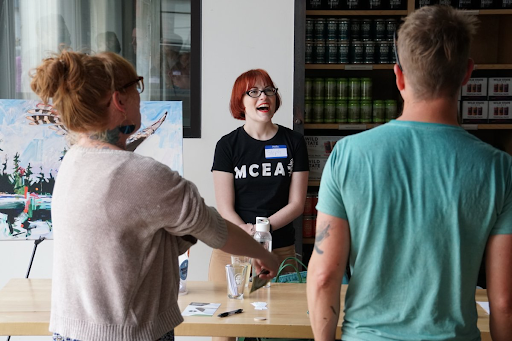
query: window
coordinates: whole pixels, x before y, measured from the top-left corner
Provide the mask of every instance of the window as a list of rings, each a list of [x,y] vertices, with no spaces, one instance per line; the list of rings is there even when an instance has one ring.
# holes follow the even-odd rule
[[[183,126],[184,137],[200,137],[200,1],[184,0],[84,0],[79,1],[59,0],[0,0],[0,65],[7,67],[0,80],[0,98],[9,99],[36,99],[30,88],[29,72],[45,58],[63,48],[92,53],[107,51],[118,53],[130,61],[135,66],[137,73],[144,77],[146,89],[142,95],[142,100],[150,101],[169,100],[178,100],[183,102]]]

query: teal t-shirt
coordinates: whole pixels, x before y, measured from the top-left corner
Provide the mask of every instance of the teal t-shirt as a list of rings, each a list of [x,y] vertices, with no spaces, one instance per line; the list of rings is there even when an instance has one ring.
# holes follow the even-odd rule
[[[352,275],[346,296],[344,321],[342,329],[342,340],[480,340],[475,302],[475,288],[480,265],[488,237],[492,234],[512,234],[512,157],[481,141],[459,127],[440,124],[400,121],[393,121],[383,126],[342,139],[336,145],[323,171],[317,208],[321,212],[348,220],[351,234],[350,264]]]

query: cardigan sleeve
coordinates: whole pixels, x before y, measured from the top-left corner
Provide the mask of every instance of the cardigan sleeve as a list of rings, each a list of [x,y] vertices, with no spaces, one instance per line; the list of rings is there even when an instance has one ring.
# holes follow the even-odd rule
[[[139,205],[133,208],[142,218],[148,229],[148,233],[153,233],[155,229],[164,229],[170,234],[181,237],[189,235],[198,239],[213,248],[221,248],[227,240],[227,228],[224,220],[214,208],[206,205],[197,188],[193,183],[185,179],[165,165],[150,158],[144,158],[141,162],[139,170],[130,172],[136,174],[133,180],[134,190],[141,199]],[[182,240],[180,242],[184,248],[192,243]]]

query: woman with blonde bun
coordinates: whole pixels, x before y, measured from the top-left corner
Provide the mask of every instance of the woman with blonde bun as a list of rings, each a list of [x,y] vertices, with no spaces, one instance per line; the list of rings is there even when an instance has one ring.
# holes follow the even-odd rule
[[[126,139],[141,126],[140,94],[144,89],[143,80],[128,61],[116,54],[107,52],[92,56],[76,52],[64,51],[54,57],[47,59],[35,70],[31,84],[33,90],[46,104],[51,100],[65,126],[74,137],[75,143],[65,155],[57,177],[52,200],[52,219],[54,231],[54,255],[50,328],[54,335],[54,340],[107,341],[132,340],[152,341],[157,340],[173,340],[173,329],[183,321],[177,302],[179,283],[178,257],[199,239],[211,247],[256,258],[256,267],[269,269],[268,279],[276,275],[277,263],[275,256],[265,250],[247,234],[221,217],[214,208],[206,206],[195,185],[156,160],[126,151]]]

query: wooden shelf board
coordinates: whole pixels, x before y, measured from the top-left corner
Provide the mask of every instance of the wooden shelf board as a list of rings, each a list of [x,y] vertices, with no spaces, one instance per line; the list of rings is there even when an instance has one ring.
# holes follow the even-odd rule
[[[408,10],[306,10],[306,15],[309,16],[405,16],[408,14]],[[473,10],[464,10],[470,14],[479,15],[512,15],[512,9],[477,9]]]
[[[380,16],[384,15],[389,16],[406,16],[409,12],[406,10],[306,10],[306,15],[309,16]]]
[[[377,69],[381,70],[386,69],[392,70],[394,65],[395,64],[305,64],[305,69],[309,69],[316,70],[320,69],[335,70],[345,70],[346,66],[353,67],[370,67],[375,70]],[[360,70],[346,70],[349,71],[362,71]]]
[[[481,10],[476,10],[478,11],[478,15],[512,15],[512,9],[486,9],[488,10],[483,9]]]
[[[319,186],[320,184],[320,180],[309,180],[308,182],[308,186]]]
[[[474,70],[497,70],[512,69],[512,64],[475,64]]]
[[[303,244],[314,244],[315,240],[315,238],[303,238]]]
[[[316,129],[339,130],[365,130],[373,128],[381,124],[377,123],[367,124],[351,124],[341,123],[343,124],[335,123],[334,124],[328,123],[306,123],[308,124],[304,124],[304,129]]]
[[[480,130],[512,130],[512,124],[479,124],[477,129]]]
[[[314,129],[321,130],[368,130],[380,125],[382,125],[378,123],[368,124],[340,124],[320,123],[314,124],[308,123],[304,125],[304,129],[308,129],[310,130]],[[462,127],[468,130],[512,130],[512,124],[473,124],[469,123],[467,124],[462,124]]]
[[[383,70],[387,69],[392,70],[395,64],[368,64],[370,65],[362,64],[305,64],[305,70],[345,70],[346,66],[353,66],[357,67],[359,66],[364,67],[369,66],[375,70]],[[477,63],[474,68],[476,70],[505,70],[512,69],[512,64],[485,64]],[[346,70],[349,71],[362,71],[360,70]]]

